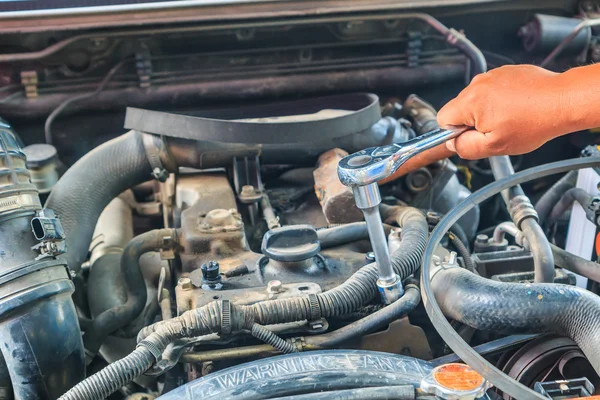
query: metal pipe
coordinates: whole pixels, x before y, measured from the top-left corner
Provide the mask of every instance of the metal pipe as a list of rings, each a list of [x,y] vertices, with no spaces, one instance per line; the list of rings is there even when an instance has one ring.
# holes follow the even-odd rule
[[[557,57],[569,44],[579,33],[582,29],[590,27],[600,25],[600,18],[595,19],[591,19],[582,21],[568,36],[564,38],[560,44],[540,63],[540,67],[545,67]]]
[[[271,355],[282,354],[271,345],[263,344],[259,345],[249,346],[235,348],[231,348],[212,350],[201,352],[189,353],[185,353],[181,356],[180,361],[186,363],[199,363],[211,361],[218,361],[229,360],[261,356],[273,356]]]

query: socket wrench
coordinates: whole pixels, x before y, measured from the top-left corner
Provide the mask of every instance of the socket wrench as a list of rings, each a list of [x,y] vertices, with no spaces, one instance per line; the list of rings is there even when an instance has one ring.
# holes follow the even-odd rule
[[[365,186],[379,181],[391,175],[409,159],[423,152],[458,136],[471,128],[464,126],[453,126],[444,128],[438,128],[406,142],[368,148],[347,156],[338,163],[338,175],[341,182],[347,186]]]
[[[439,128],[406,142],[402,143],[370,148],[358,152],[341,159],[338,165],[338,175],[340,180],[344,185],[352,187],[356,206],[363,212],[378,270],[378,277],[377,284],[381,299],[384,304],[390,304],[402,296],[404,292],[401,280],[393,269],[390,255],[379,211],[381,200],[379,189],[377,182],[396,172],[398,168],[411,158],[422,152],[437,146],[458,136],[470,128],[463,126],[459,127],[448,127],[444,129]]]

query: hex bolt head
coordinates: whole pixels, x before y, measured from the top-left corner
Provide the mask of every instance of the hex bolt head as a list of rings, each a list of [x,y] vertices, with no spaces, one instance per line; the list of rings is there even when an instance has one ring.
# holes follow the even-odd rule
[[[256,194],[255,188],[251,185],[244,185],[241,190],[240,195],[245,196],[252,196]]]
[[[476,236],[476,243],[481,244],[487,244],[488,242],[489,237],[487,235],[483,234],[480,234]]]
[[[371,252],[367,252],[365,256],[365,260],[370,263],[375,262],[376,260],[374,252],[370,251]]]
[[[180,278],[178,282],[178,286],[180,286],[182,290],[183,290],[187,291],[192,289],[193,287],[192,282],[190,278],[184,277],[185,278]]]
[[[282,282],[278,280],[271,280],[273,281],[269,281],[267,285],[267,292],[273,294],[280,293],[282,289]]]

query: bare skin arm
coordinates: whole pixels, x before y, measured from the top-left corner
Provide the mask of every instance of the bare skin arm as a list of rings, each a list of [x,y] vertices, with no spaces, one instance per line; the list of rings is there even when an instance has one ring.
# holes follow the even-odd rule
[[[446,104],[438,113],[438,121],[440,125],[466,125],[473,128],[454,140],[420,155],[398,171],[385,181],[391,180],[456,152],[461,158],[474,160],[497,155],[515,155],[527,153],[536,149],[551,139],[576,131],[588,129],[600,126],[600,64],[571,69],[560,74],[530,65],[505,66],[476,76],[468,87],[463,90],[457,97]]]

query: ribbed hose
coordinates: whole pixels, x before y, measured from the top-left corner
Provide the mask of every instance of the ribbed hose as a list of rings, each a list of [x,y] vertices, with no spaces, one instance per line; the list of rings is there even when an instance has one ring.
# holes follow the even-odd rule
[[[543,194],[535,205],[535,207],[541,225],[545,225],[548,216],[553,208],[558,202],[566,191],[567,191],[575,186],[578,174],[577,171],[570,171],[559,180],[549,189]]]
[[[558,202],[553,208],[547,220],[547,227],[551,226],[559,220],[563,214],[571,208],[575,202],[579,203],[585,209],[591,202],[594,197],[586,191],[580,188],[571,188],[565,192]]]
[[[137,318],[143,312],[147,298],[147,291],[139,263],[140,257],[146,253],[160,250],[163,246],[163,238],[168,237],[175,238],[175,231],[170,229],[157,229],[137,236],[128,243],[123,251],[120,262],[121,273],[125,280],[127,291],[127,301],[122,305],[116,306],[101,313],[93,320],[92,329],[87,331],[84,337],[85,347],[88,353],[95,354],[106,337],[111,333],[125,326]]]
[[[562,284],[528,284],[499,282],[486,279],[461,268],[441,269],[434,274],[431,283],[437,300],[445,316],[480,330],[507,333],[523,332],[542,333],[554,333],[567,336],[578,344],[596,371],[600,374],[600,297],[580,288]]]
[[[151,179],[151,168],[148,162],[140,134],[134,131],[130,131],[124,135],[100,145],[80,159],[62,176],[53,189],[45,205],[46,208],[51,208],[59,216],[67,237],[67,252],[64,256],[70,269],[78,271],[81,265],[86,259],[96,223],[101,213],[111,200],[127,189]]]
[[[102,370],[81,382],[58,399],[61,400],[105,399],[120,388],[142,374],[151,367],[155,359],[152,353],[147,349],[143,347],[139,347],[129,355],[122,359],[110,364]]]
[[[141,330],[138,336],[138,349],[147,348],[158,358],[170,342],[178,338],[200,336],[221,331],[223,311],[225,307],[229,328],[234,332],[243,329],[252,329],[254,324],[267,325],[312,319],[316,316],[330,317],[348,313],[364,305],[376,296],[377,266],[373,263],[362,268],[341,285],[329,291],[310,297],[298,297],[257,303],[250,306],[226,305],[221,301],[215,301],[197,309],[191,310],[173,319],[156,323]],[[424,215],[414,208],[404,208],[398,214],[398,224],[403,227],[401,244],[392,257],[395,272],[404,280],[418,269],[427,240],[428,228]],[[85,384],[85,387],[108,387],[118,389],[113,384],[101,382],[108,377],[99,373],[88,378],[63,396],[64,399],[100,400],[105,392],[91,392],[85,397],[73,397],[75,392],[79,395],[84,392],[76,388]],[[129,381],[144,372],[137,368],[133,371],[120,371],[122,375],[126,373]],[[118,382],[122,385],[124,380],[121,375]],[[119,370],[111,369],[112,373]]]
[[[449,238],[451,243],[457,252],[463,259],[466,269],[472,272],[476,272],[475,265],[473,260],[469,251],[465,245],[453,232],[449,232]]]
[[[290,343],[281,338],[271,331],[265,327],[259,324],[255,323],[252,326],[251,331],[251,335],[267,344],[269,344],[282,353],[286,354],[298,352],[298,349]]]

